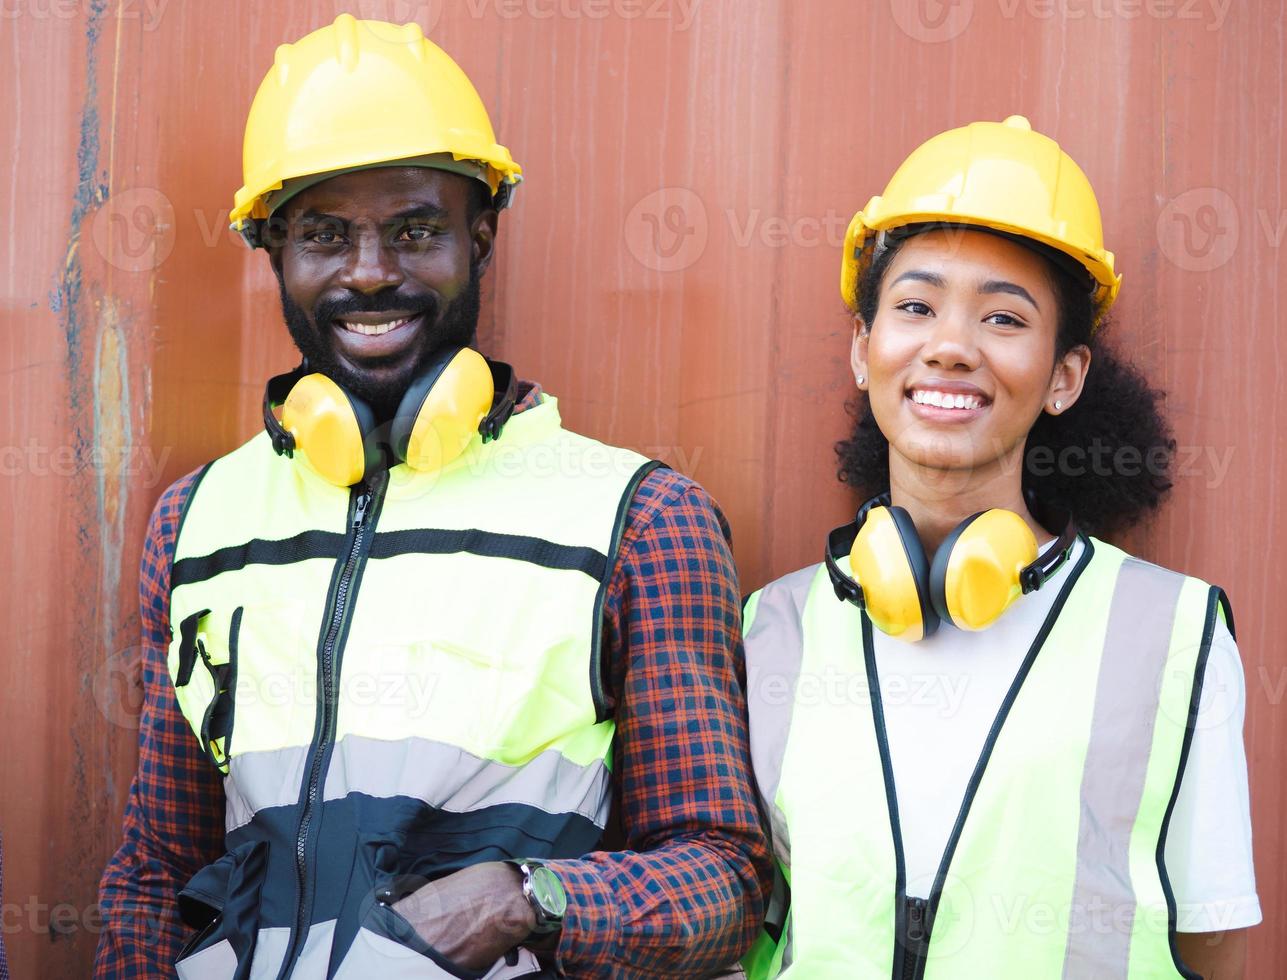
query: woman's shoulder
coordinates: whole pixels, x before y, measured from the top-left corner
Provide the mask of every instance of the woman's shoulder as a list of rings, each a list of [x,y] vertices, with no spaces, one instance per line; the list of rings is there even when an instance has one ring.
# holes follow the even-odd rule
[[[802,614],[806,600],[818,575],[826,575],[820,562],[796,570],[771,581],[749,595],[744,602],[745,621],[757,616],[761,608],[779,613],[793,610],[797,618]]]
[[[1091,535],[1085,535],[1084,539],[1091,547],[1094,558],[1109,559],[1118,562],[1129,561],[1152,569],[1161,574],[1194,581],[1209,588],[1213,586],[1203,577],[1184,570],[1172,568],[1131,552]]]

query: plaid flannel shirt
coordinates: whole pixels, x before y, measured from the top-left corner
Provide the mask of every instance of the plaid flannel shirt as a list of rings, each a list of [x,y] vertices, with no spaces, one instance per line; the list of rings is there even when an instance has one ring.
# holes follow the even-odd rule
[[[604,608],[603,640],[616,725],[613,798],[628,849],[551,862],[566,887],[569,904],[557,951],[566,974],[576,977],[698,977],[730,964],[747,948],[760,923],[772,876],[770,851],[759,819],[748,751],[739,594],[726,521],[709,495],[691,480],[670,470],[657,470],[644,479],[632,502]],[[144,701],[140,718],[138,769],[126,805],[123,843],[105,869],[100,895],[105,921],[93,975],[100,980],[169,976],[187,933],[177,913],[176,893],[193,873],[223,853],[224,799],[221,779],[205,757],[178,705],[167,667],[169,584],[179,517],[197,474],[189,474],[164,492],[151,517],[141,565],[140,591]],[[528,385],[517,412],[539,403],[540,388]]]

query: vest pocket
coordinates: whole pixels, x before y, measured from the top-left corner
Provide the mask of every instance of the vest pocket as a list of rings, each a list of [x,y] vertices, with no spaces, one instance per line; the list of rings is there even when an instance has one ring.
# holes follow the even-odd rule
[[[253,841],[238,846],[196,874],[179,894],[179,909],[184,923],[200,931],[184,946],[176,962],[176,969],[182,980],[244,980],[249,977],[258,932],[258,910],[267,862],[267,842]]]
[[[187,616],[180,624],[177,671],[174,677],[174,683],[182,701],[195,696],[208,696],[197,732],[201,746],[213,765],[224,775],[228,775],[235,702],[239,638],[244,607],[237,606],[225,624],[208,608]],[[194,674],[199,660],[204,667],[205,676],[194,685]],[[194,715],[185,703],[185,711],[193,725],[197,727]],[[183,691],[192,685],[193,694]]]

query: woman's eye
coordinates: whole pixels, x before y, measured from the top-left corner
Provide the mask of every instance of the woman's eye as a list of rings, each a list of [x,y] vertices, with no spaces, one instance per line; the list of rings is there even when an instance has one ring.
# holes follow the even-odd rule
[[[917,316],[922,316],[931,315],[932,311],[927,303],[917,300],[906,300],[897,304],[895,308]]]
[[[1021,318],[1009,313],[1000,312],[989,315],[985,320],[985,322],[1008,326],[1025,326],[1026,324]]]

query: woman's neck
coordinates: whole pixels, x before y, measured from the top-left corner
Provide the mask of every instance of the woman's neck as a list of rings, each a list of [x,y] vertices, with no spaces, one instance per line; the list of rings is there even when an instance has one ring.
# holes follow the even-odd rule
[[[1011,510],[1023,518],[1040,542],[1051,535],[1031,514],[1022,490],[1021,466],[1017,462],[999,460],[987,468],[972,470],[942,470],[921,466],[891,451],[890,458],[890,483],[891,503],[908,511],[927,550],[931,555],[958,524],[975,513],[994,508]]]

